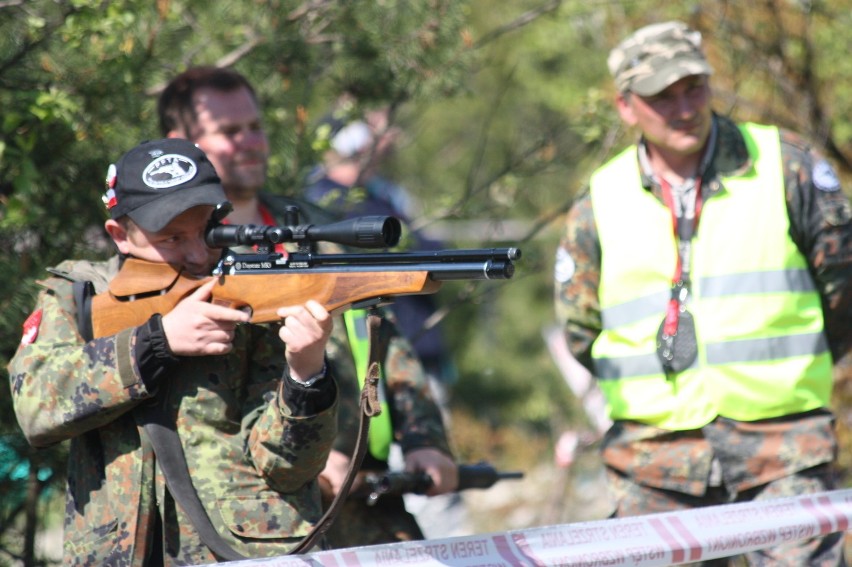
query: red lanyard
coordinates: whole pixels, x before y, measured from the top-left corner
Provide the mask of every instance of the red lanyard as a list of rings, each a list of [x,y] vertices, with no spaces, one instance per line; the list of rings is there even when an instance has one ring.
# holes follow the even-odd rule
[[[273,216],[266,206],[259,202],[258,207],[258,211],[261,217],[262,222],[264,226],[275,226],[278,224]],[[275,246],[275,252],[282,253],[286,259],[288,253],[283,243],[277,243]],[[230,224],[227,219],[222,219],[221,224]]]
[[[664,335],[671,337],[677,333],[681,305],[685,302],[689,291],[689,265],[684,271],[684,249],[690,257],[691,240],[697,229],[702,208],[701,181],[700,177],[696,179],[695,189],[694,213],[690,224],[684,213],[679,219],[675,211],[674,201],[670,184],[660,176],[660,181],[663,199],[671,214],[674,235],[678,244],[677,248],[678,254],[675,273],[672,279],[672,292],[666,311],[666,316],[663,329]]]
[[[258,207],[259,213],[265,226],[276,226],[277,222],[266,206],[259,202]]]

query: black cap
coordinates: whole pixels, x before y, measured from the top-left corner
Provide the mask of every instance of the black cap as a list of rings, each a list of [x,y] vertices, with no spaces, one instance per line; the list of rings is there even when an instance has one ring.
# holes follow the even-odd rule
[[[126,215],[146,231],[157,232],[161,230],[178,215],[195,206],[202,205],[215,205],[227,200],[219,178],[214,168],[202,150],[186,139],[170,138],[144,142],[127,152],[114,164],[110,165],[106,179],[107,191],[103,198],[113,220]]]

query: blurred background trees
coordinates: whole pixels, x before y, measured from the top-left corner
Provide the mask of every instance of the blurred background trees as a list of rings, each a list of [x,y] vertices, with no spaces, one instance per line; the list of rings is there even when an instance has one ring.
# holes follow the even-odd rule
[[[852,60],[848,59],[852,0],[766,0],[762,2],[707,0],[675,3],[646,0],[246,0],[239,2],[184,0],[0,0],[0,272],[0,448],[0,564],[34,556],[31,537],[35,519],[58,519],[45,514],[42,494],[62,494],[63,447],[34,452],[22,441],[9,400],[6,364],[15,350],[44,268],[68,257],[99,257],[110,253],[100,237],[105,211],[99,206],[107,165],[141,140],[158,137],[155,96],[168,78],[192,64],[233,65],[256,84],[272,146],[271,190],[295,194],[318,154],[313,128],[341,92],[352,91],[365,104],[390,104],[404,134],[390,171],[422,203],[418,226],[447,238],[452,247],[519,246],[524,252],[515,279],[504,285],[447,285],[441,297],[460,375],[453,392],[453,411],[459,414],[453,434],[461,459],[488,458],[513,468],[533,462],[550,463],[550,447],[561,428],[582,424],[584,417],[545,348],[540,331],[551,322],[552,254],[559,236],[560,218],[597,164],[633,139],[621,128],[611,104],[612,90],[605,63],[608,50],[633,28],[676,17],[702,30],[713,67],[717,111],[742,119],[773,122],[805,133],[836,163],[849,191],[852,149]],[[842,418],[845,466],[851,453]],[[846,385],[840,385],[838,403],[844,404]]]

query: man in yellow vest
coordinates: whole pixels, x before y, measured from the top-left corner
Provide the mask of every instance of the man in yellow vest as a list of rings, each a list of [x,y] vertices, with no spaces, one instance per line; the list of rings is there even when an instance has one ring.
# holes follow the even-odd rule
[[[255,91],[246,78],[235,70],[210,67],[194,67],[174,77],[161,94],[158,103],[161,130],[164,136],[189,138],[205,151],[220,177],[226,194],[234,208],[227,220],[235,224],[276,225],[285,224],[284,215],[287,205],[300,207],[302,223],[323,224],[337,220],[330,213],[305,201],[263,191],[266,182],[269,147]],[[384,320],[379,334],[386,346],[383,413],[371,420],[369,449],[362,468],[386,472],[388,451],[392,442],[398,443],[403,453],[405,469],[411,472],[426,472],[434,482],[427,495],[445,494],[457,489],[458,476],[439,408],[430,395],[428,381],[410,343],[400,336],[391,320]],[[343,320],[336,320],[327,355],[340,389],[338,426],[339,434],[321,478],[332,493],[336,493],[343,482],[354,446],[358,425],[359,374],[366,375],[367,346],[363,313],[351,313]],[[326,536],[331,547],[345,547],[423,538],[414,516],[406,511],[402,497],[383,496],[375,506],[368,508],[365,499],[348,501]]]
[[[852,378],[852,230],[850,205],[830,164],[799,136],[770,126],[735,123],[711,111],[710,67],[701,49],[701,35],[678,21],[642,27],[612,50],[607,62],[617,87],[616,106],[624,124],[639,131],[639,140],[593,173],[589,189],[571,209],[556,261],[556,308],[573,355],[595,374],[614,422],[603,440],[602,453],[617,517],[750,500],[762,500],[832,489],[836,444],[833,415],[828,408],[834,367],[839,379]],[[788,542],[747,554],[750,565],[843,565],[842,532],[822,538]]]

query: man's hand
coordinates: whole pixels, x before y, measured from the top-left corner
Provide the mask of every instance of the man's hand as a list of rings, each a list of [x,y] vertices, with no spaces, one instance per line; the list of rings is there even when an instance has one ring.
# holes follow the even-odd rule
[[[458,486],[458,469],[456,463],[447,455],[437,449],[429,448],[422,448],[411,451],[405,455],[405,472],[424,472],[430,476],[433,482],[432,486],[425,492],[428,497],[455,491]]]
[[[162,318],[163,329],[170,349],[175,355],[186,356],[222,355],[231,351],[236,324],[249,321],[249,315],[241,311],[210,303],[209,301],[216,279],[211,279],[177,304],[171,311]]]
[[[286,357],[289,368],[290,376],[297,381],[306,381],[323,370],[325,349],[333,327],[333,321],[329,312],[318,302],[311,300],[302,306],[286,307],[278,310],[277,315],[282,318],[283,323],[279,331],[279,336],[286,346]]]
[[[336,496],[340,491],[346,477],[351,460],[348,455],[336,450],[332,450],[329,455],[324,470],[319,474],[321,482],[327,483],[328,488],[332,496]]]

